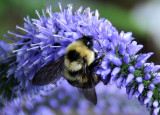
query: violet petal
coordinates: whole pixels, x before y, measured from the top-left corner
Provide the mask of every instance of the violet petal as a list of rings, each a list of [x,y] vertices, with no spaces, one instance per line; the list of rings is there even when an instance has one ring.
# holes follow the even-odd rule
[[[120,72],[120,68],[118,67],[116,67],[112,70],[111,75],[111,76],[115,76]]]
[[[121,88],[123,79],[125,79],[121,76],[117,79],[116,84],[118,88]]]
[[[147,93],[147,97],[150,98],[152,97],[153,93],[152,91],[148,91]]]
[[[138,87],[138,91],[141,93],[142,93],[144,89],[144,85],[142,84],[141,83]]]
[[[123,58],[124,63],[128,64],[130,61],[130,59],[129,54],[125,54]]]
[[[133,80],[134,76],[134,75],[130,73],[130,75],[129,73],[126,80],[126,84],[127,84],[131,81]]]
[[[140,94],[139,91],[136,91],[135,93],[135,97],[138,98]]]
[[[151,99],[147,97],[147,98],[144,99],[144,104],[146,105],[150,100]]]
[[[132,88],[129,93],[128,95],[128,99],[131,100],[135,91],[135,90],[136,89]]]
[[[152,81],[153,84],[158,84],[160,81],[160,77],[155,77]]]
[[[142,77],[137,77],[136,80],[137,83],[142,83],[143,81]]]
[[[155,88],[155,85],[151,83],[148,87],[151,91],[152,90]]]
[[[159,103],[156,99],[153,103],[153,105],[155,108],[158,107]]]
[[[132,73],[136,71],[135,70],[134,66],[129,66],[128,69],[128,71]]]
[[[143,79],[148,80],[151,78],[151,75],[147,73],[146,75],[145,73],[145,78]]]
[[[159,111],[159,107],[158,107],[154,109],[153,112],[154,115],[158,115]]]
[[[126,46],[124,44],[120,44],[118,48],[119,48],[119,53],[120,55],[124,55],[126,51]]]

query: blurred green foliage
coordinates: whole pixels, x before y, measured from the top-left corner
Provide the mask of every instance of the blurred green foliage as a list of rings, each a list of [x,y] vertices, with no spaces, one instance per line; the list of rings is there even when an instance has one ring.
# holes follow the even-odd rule
[[[23,17],[24,17],[27,15],[28,15],[32,18],[37,18],[37,16],[35,14],[35,10],[39,10],[46,8],[46,7],[51,5],[53,9],[53,11],[59,11],[58,8],[58,2],[61,2],[63,7],[66,8],[66,5],[70,3],[74,5],[74,9],[76,9],[80,6],[82,5],[84,9],[86,7],[91,7],[91,11],[92,10],[98,9],[100,13],[100,17],[103,17],[109,19],[114,26],[119,30],[124,30],[125,32],[130,31],[139,36],[144,36],[145,34],[145,32],[137,27],[135,25],[130,17],[130,11],[127,7],[127,2],[131,4],[131,3],[136,1],[131,0],[127,1],[125,0],[121,0],[126,3],[126,8],[123,6],[118,6],[118,5],[111,2],[109,2],[89,0],[81,1],[83,0],[47,0],[1,0],[0,3],[0,39],[7,40],[2,36],[5,34],[7,34],[7,31],[10,30],[14,32],[18,30],[15,29],[16,24],[23,27],[23,22],[24,24]],[[115,0],[114,0],[115,2],[117,1]]]

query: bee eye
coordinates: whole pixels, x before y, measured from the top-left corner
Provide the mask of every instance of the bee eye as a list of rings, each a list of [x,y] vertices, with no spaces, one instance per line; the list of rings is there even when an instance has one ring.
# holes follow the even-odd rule
[[[89,48],[92,48],[93,45],[92,40],[94,38],[91,37],[85,36],[81,38],[81,39],[85,45]]]
[[[85,41],[84,41],[87,46],[90,47],[92,46],[92,42],[91,39],[85,39]]]
[[[91,42],[89,41],[86,42],[88,47],[89,46],[91,45]]]

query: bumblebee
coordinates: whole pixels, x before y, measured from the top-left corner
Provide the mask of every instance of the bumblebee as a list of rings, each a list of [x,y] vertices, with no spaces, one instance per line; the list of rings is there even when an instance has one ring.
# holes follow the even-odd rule
[[[63,77],[67,80],[69,84],[78,88],[80,93],[81,93],[90,101],[94,104],[96,105],[97,103],[97,97],[95,89],[95,86],[102,80],[95,72],[94,68],[100,64],[104,57],[105,57],[106,53],[105,53],[98,58],[97,59],[97,54],[93,49],[93,38],[88,36],[84,36],[84,37],[78,39],[67,47],[66,52],[65,54],[55,61],[48,64],[40,69],[35,75],[32,80],[33,85],[41,86],[46,85],[52,82],[56,83],[61,77]]]

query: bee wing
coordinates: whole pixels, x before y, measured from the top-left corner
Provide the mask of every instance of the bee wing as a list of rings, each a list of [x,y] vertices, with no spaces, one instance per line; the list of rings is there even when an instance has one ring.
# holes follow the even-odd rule
[[[83,88],[79,88],[79,92],[83,94],[87,100],[88,100],[94,104],[96,105],[97,103],[97,95],[94,87],[92,88],[85,88],[87,89]]]
[[[83,88],[79,88],[79,92],[83,94],[87,100],[88,100],[94,104],[96,105],[97,103],[97,96],[94,85],[92,81],[92,78],[90,77],[93,77],[93,73],[88,67],[86,58],[84,56],[83,60],[82,73],[82,78],[85,78],[83,77],[90,79],[91,79],[91,84],[89,84],[87,85],[91,87],[92,88],[84,88],[87,87],[88,86],[83,86],[85,87]]]
[[[41,68],[35,75],[32,80],[32,84],[40,86],[46,85],[50,83],[51,82],[55,83],[63,76],[64,72],[64,56],[61,57],[55,61]]]

